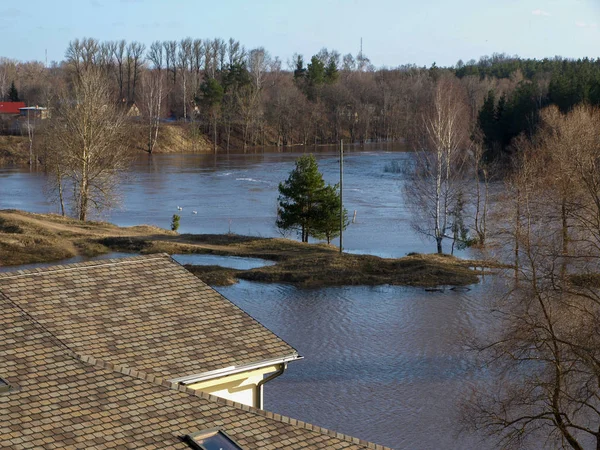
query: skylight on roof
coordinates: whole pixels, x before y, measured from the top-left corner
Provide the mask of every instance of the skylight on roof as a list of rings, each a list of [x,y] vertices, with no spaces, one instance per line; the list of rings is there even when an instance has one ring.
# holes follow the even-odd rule
[[[2,394],[10,391],[11,389],[11,385],[9,384],[4,380],[0,378],[0,394]]]
[[[187,435],[184,438],[191,448],[198,450],[244,450],[239,445],[224,432],[218,429],[207,430],[198,432]]]

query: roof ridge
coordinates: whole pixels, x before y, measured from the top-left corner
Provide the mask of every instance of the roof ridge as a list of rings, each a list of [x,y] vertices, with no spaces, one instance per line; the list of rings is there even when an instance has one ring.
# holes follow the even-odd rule
[[[83,355],[78,355],[78,359],[95,367],[107,370],[144,381],[148,382],[154,385],[163,387],[197,397],[260,415],[270,419],[342,440],[374,450],[394,450],[388,447],[332,430],[279,414],[257,408],[230,400],[219,397],[197,390],[192,389],[183,384],[171,382],[167,379],[121,365],[108,362],[91,356]]]
[[[4,272],[0,272],[0,280],[7,279],[46,274],[100,266],[106,266],[122,264],[135,263],[141,261],[145,261],[166,258],[171,258],[169,254],[162,252],[146,255],[137,255],[129,257],[91,260],[76,263],[60,264],[47,263],[52,265],[45,267]]]

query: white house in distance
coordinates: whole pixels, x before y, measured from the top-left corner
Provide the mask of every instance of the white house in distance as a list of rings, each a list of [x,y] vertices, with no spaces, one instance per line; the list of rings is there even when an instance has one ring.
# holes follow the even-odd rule
[[[19,114],[21,118],[33,120],[43,120],[49,118],[49,111],[47,107],[42,107],[35,105],[37,106],[23,107],[19,108]]]

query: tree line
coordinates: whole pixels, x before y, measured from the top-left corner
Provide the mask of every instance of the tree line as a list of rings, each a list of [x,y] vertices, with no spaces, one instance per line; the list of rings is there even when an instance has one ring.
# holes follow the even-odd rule
[[[565,109],[551,102],[539,104],[526,129],[513,129],[510,118],[520,101],[500,99],[486,117],[486,107],[473,117],[469,110],[469,99],[458,78],[450,74],[440,74],[423,104],[409,140],[414,151],[412,165],[400,169],[406,177],[403,186],[404,201],[412,213],[413,228],[436,242],[437,253],[442,253],[447,240],[453,247],[477,245],[482,254],[506,265],[492,307],[493,323],[482,337],[475,336],[470,344],[477,353],[487,376],[474,382],[471,395],[465,400],[464,423],[467,430],[482,430],[498,438],[498,448],[538,446],[542,439],[551,448],[600,448],[600,159],[600,108],[588,99]],[[489,139],[488,118],[503,123],[513,134],[503,148]],[[512,94],[516,96],[533,85],[524,79]],[[485,102],[491,105],[494,94],[487,94]]]
[[[166,117],[193,122],[198,131],[209,136],[216,149],[244,148],[257,145],[303,145],[336,143],[342,138],[349,142],[400,141],[409,135],[439,76],[456,77],[468,101],[467,105],[473,120],[479,116],[484,135],[487,159],[507,157],[510,141],[524,131],[533,134],[541,108],[555,103],[564,112],[581,103],[600,104],[600,60],[555,58],[539,60],[525,59],[498,54],[449,67],[419,67],[412,65],[376,69],[363,53],[342,55],[335,50],[323,49],[308,59],[296,53],[285,63],[262,47],[247,49],[237,40],[187,38],[176,41],[156,41],[148,46],[136,41],[103,41],[83,37],[69,43],[64,60],[47,67],[37,61],[24,63],[4,58],[0,60],[0,98],[8,99],[11,83],[15,84],[21,98],[30,104],[50,105],[58,88],[69,85],[73,75],[94,66],[107,75],[112,99],[125,104],[136,103],[144,115]]]

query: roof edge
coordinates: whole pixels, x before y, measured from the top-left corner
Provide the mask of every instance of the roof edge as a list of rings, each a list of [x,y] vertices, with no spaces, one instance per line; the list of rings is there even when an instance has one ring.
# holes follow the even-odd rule
[[[38,268],[0,272],[0,280],[5,279],[48,274],[52,273],[91,268],[100,266],[104,266],[135,263],[137,262],[158,259],[172,259],[170,255],[163,252],[144,255],[138,255],[127,257],[104,259],[98,259],[74,263],[58,264],[52,262],[48,262],[49,266]],[[3,266],[7,268],[12,266]]]
[[[217,369],[199,374],[195,374],[187,376],[169,379],[170,382],[186,385],[194,384],[200,382],[244,372],[270,366],[272,365],[285,363],[302,359],[304,358],[296,353],[280,358],[275,358],[254,363],[250,363],[237,366],[231,366],[221,369]]]
[[[111,363],[89,356],[82,355],[77,358],[83,362],[98,368],[104,369],[149,382],[153,384],[201,398],[232,407],[261,415],[267,418],[321,434],[336,438],[356,445],[360,445],[373,450],[393,450],[392,448],[371,442],[311,424],[286,416],[263,410],[240,403],[225,399],[200,391],[194,390],[182,384],[177,383],[140,371],[123,366]]]

